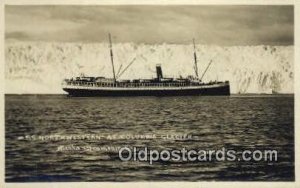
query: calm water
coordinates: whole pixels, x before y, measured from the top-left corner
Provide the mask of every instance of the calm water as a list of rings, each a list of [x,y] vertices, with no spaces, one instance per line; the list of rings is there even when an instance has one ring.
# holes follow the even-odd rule
[[[263,96],[255,95],[251,96],[211,97],[171,97],[167,98],[149,97],[115,98],[69,98],[63,95],[5,95],[5,126],[6,182],[57,181],[182,181],[294,181],[294,95]],[[170,162],[158,161],[151,165],[146,162],[121,162],[116,151],[57,151],[58,146],[71,146],[69,145],[100,147],[105,146],[118,147],[126,145],[142,147],[147,146],[157,149],[183,148],[200,149],[219,149],[223,147],[240,151],[244,149],[278,149],[278,162],[255,161],[225,162]],[[193,140],[153,139],[118,139],[110,140],[106,139],[96,140],[35,140],[23,139],[24,136],[31,135],[41,136],[54,135],[76,135],[93,134],[102,135],[147,134],[162,135],[185,134],[194,135]]]

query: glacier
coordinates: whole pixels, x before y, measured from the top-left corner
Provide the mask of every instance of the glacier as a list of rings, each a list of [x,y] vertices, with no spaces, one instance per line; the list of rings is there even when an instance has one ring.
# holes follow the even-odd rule
[[[14,94],[55,94],[64,93],[61,87],[61,83],[63,79],[81,75],[90,76],[99,76],[112,77],[112,70],[108,45],[107,43],[69,43],[47,42],[10,42],[5,44],[5,93]],[[211,81],[218,80],[222,81],[229,80],[231,87],[231,93],[294,93],[294,46],[268,46],[264,45],[254,46],[221,46],[196,44],[197,52],[199,73],[201,75],[211,60],[212,63],[202,81]],[[135,60],[125,73],[122,75],[121,79],[155,78],[155,64],[161,64],[163,71],[164,77],[174,77],[194,75],[193,45],[189,44],[146,44],[124,43],[113,43],[114,59],[116,72],[121,72],[131,61]]]

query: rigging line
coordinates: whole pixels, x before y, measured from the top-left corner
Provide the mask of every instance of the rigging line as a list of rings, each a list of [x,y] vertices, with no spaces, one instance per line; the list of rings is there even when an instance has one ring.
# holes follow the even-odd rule
[[[116,76],[118,79],[119,75],[119,74],[123,65],[124,64],[121,64],[117,72]]]
[[[217,54],[214,54],[210,61],[210,62],[203,73],[200,80],[202,80],[202,79],[206,73],[208,69],[212,63],[215,58],[216,58]]]
[[[212,63],[214,61],[211,60],[210,62],[203,73],[200,79],[201,80],[202,80],[208,69]]]
[[[123,70],[118,76],[117,78],[121,77],[124,72],[133,64],[136,59],[136,56]]]

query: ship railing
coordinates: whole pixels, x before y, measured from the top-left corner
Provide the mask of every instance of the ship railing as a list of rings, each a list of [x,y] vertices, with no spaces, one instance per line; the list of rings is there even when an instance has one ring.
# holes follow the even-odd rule
[[[104,82],[95,82],[77,81],[72,81],[68,80],[70,81],[65,81],[64,84],[72,86],[76,86],[93,87],[117,87],[130,88],[149,87],[176,87],[195,86],[208,85],[219,84],[223,84],[227,82],[221,82],[213,81],[206,83],[186,83],[188,82],[182,83],[139,83],[124,83],[116,82],[118,83]]]
[[[65,83],[66,85],[75,86],[94,87],[119,87],[130,88],[149,87],[181,87],[195,85],[197,84],[189,83],[120,83],[98,82],[92,82],[74,81],[66,81]]]

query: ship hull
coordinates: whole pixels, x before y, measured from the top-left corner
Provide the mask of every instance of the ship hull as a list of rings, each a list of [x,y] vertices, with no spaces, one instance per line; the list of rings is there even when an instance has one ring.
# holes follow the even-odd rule
[[[206,96],[226,96],[230,95],[230,86],[228,85],[223,85],[219,86],[204,87],[184,88],[173,88],[149,89],[145,88],[131,89],[106,88],[96,88],[70,87],[66,87],[62,89],[67,92],[69,96],[78,97],[101,97],[110,96],[114,97],[127,96],[161,96],[159,97],[168,96],[193,96],[197,95]]]

